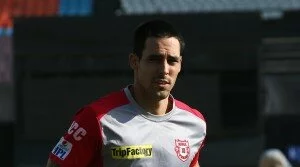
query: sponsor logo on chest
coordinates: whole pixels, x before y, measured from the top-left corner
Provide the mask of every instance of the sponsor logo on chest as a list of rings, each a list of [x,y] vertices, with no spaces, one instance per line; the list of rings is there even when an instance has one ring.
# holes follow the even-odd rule
[[[133,145],[131,146],[126,146],[112,147],[111,150],[112,158],[117,159],[132,159],[147,158],[151,158],[152,156],[152,145]]]

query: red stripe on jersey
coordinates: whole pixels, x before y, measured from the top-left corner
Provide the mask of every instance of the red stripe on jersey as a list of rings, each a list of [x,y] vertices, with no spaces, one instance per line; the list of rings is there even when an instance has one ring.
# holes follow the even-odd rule
[[[205,122],[205,120],[202,114],[197,110],[190,107],[184,103],[178,100],[175,100],[175,105],[179,108],[189,112],[193,114],[201,119]]]
[[[130,103],[123,89],[120,91],[111,93],[105,96],[90,104],[89,105],[92,109],[92,110],[96,112],[97,117],[98,121],[100,119],[106,114],[113,109],[123,105],[129,104]]]
[[[198,160],[200,155],[200,151],[201,147],[195,155],[189,167],[194,167],[198,162]]]

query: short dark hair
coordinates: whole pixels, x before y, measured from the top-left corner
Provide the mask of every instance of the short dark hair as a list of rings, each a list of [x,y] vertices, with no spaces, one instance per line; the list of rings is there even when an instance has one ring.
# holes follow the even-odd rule
[[[180,54],[182,55],[184,50],[185,44],[184,40],[181,34],[168,22],[163,20],[156,19],[154,20],[148,21],[141,24],[136,28],[134,34],[133,49],[133,53],[135,53],[138,57],[142,57],[142,52],[144,48],[147,38],[152,37],[162,38],[165,37],[174,37],[179,40],[180,46]]]

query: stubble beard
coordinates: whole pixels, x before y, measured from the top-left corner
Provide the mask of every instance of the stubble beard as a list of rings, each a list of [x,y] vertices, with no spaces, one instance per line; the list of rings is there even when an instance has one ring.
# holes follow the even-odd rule
[[[148,92],[152,97],[152,99],[156,100],[157,101],[163,100],[169,97],[170,93],[172,89],[172,87],[168,89],[166,89],[154,88]]]
[[[170,93],[168,90],[164,90],[162,91],[158,91],[154,93],[151,93],[154,95],[152,95],[154,99],[160,101],[158,100],[163,100],[169,97]]]

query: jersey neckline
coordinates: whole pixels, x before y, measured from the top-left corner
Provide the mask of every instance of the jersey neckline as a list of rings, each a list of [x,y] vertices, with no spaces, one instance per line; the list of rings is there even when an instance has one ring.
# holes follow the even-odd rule
[[[170,98],[172,99],[172,108],[169,112],[164,115],[155,115],[144,110],[134,99],[129,89],[130,86],[132,86],[133,85],[128,85],[128,86],[124,88],[124,91],[127,97],[130,102],[131,106],[132,104],[134,108],[135,108],[137,113],[146,119],[151,120],[149,121],[160,122],[167,120],[171,118],[175,111],[175,101],[174,97],[170,94]]]

